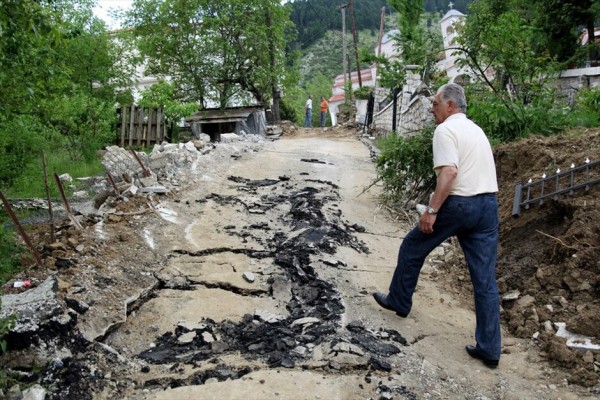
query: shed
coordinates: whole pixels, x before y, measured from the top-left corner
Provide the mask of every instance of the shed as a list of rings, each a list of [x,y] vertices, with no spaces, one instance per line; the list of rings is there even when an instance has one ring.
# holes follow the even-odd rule
[[[186,118],[186,122],[191,125],[192,131],[198,137],[201,133],[208,134],[213,142],[220,141],[221,134],[225,133],[248,134],[265,135],[266,129],[266,124],[265,109],[257,107],[234,107],[225,109],[207,109],[199,111],[193,115]]]

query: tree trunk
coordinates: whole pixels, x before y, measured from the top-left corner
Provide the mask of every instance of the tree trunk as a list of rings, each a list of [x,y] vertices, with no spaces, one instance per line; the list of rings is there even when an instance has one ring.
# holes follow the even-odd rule
[[[587,20],[588,42],[588,56],[591,67],[598,65],[598,52],[595,45],[595,27],[593,15],[590,15]]]
[[[278,125],[280,121],[280,109],[279,105],[280,93],[277,86],[277,80],[275,76],[276,61],[275,54],[275,48],[273,33],[273,23],[271,14],[269,9],[267,12],[267,21],[269,32],[269,42],[270,64],[270,77],[272,89],[272,110],[273,124]]]

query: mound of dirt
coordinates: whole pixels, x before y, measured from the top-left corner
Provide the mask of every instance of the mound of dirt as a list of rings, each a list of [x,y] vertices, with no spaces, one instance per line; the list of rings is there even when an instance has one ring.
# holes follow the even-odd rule
[[[517,337],[532,338],[541,351],[540,355],[556,365],[563,367],[570,373],[570,382],[590,387],[600,383],[600,351],[567,346],[567,339],[557,337],[558,323],[565,323],[569,332],[591,337],[591,344],[600,344],[600,223],[600,185],[591,186],[589,191],[583,189],[522,209],[519,217],[512,216],[516,182],[538,181],[545,174],[549,177],[555,175],[557,170],[568,171],[572,164],[580,166],[588,159],[594,163],[600,154],[600,128],[569,133],[552,137],[531,137],[514,143],[499,145],[495,150],[499,187],[498,199],[500,206],[500,237],[497,276],[502,302],[503,324]],[[445,267],[450,276],[444,278],[447,287],[472,296],[470,283],[462,268]],[[600,179],[600,167],[590,170],[590,179]],[[464,260],[454,259],[454,264],[464,264]],[[555,190],[550,184],[548,190]]]
[[[520,337],[531,337],[539,332],[539,339],[549,359],[571,369],[573,382],[587,386],[597,385],[600,375],[600,351],[577,350],[565,345],[565,340],[555,339],[555,323],[564,322],[568,331],[596,338],[596,343],[600,343],[600,224],[600,185],[591,186],[589,191],[583,189],[522,211],[519,218],[512,217],[515,182],[539,179],[544,174],[551,176],[556,174],[557,169],[568,170],[571,165],[582,165],[586,159],[597,161],[600,154],[600,129],[586,131],[578,135],[570,134],[550,138],[534,137],[496,148],[496,158],[500,190],[499,195],[501,224],[498,266],[498,279],[502,294],[519,291],[520,300],[503,302],[505,319],[510,331]],[[600,170],[590,170],[590,180],[600,177]],[[529,296],[531,301],[521,300]]]

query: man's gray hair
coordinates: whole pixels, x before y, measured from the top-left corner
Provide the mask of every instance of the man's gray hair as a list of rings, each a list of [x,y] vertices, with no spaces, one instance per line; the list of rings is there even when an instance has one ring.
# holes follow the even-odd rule
[[[467,104],[465,95],[464,90],[461,86],[455,83],[449,83],[443,85],[438,89],[437,93],[440,94],[440,97],[445,103],[451,100],[455,103],[456,107],[466,114]]]

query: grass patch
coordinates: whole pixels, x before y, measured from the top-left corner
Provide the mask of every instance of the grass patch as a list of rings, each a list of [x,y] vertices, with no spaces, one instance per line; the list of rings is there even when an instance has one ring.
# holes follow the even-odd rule
[[[25,252],[25,248],[19,244],[16,238],[16,234],[14,228],[10,228],[8,223],[9,219],[4,211],[0,215],[0,285],[4,284],[12,278],[16,273],[20,272],[23,268],[21,264],[21,257]]]
[[[51,198],[57,199],[60,195],[54,177],[54,173],[60,175],[67,173],[75,178],[100,175],[104,173],[104,168],[98,157],[90,162],[83,160],[72,160],[66,152],[60,153],[60,152],[46,155],[48,178]],[[43,169],[41,154],[37,159],[32,161],[26,165],[19,177],[16,179],[11,187],[7,189],[5,195],[11,198],[46,198]],[[75,180],[73,184],[63,185],[68,196],[76,188],[77,184]]]

